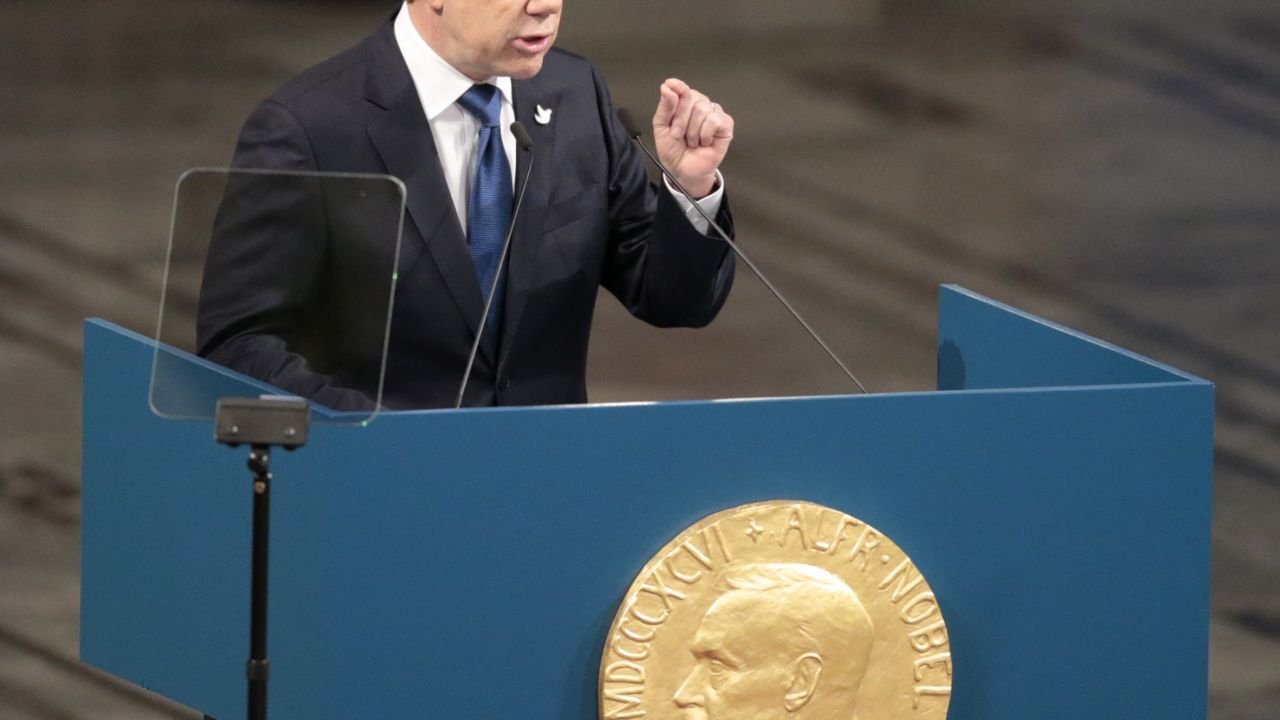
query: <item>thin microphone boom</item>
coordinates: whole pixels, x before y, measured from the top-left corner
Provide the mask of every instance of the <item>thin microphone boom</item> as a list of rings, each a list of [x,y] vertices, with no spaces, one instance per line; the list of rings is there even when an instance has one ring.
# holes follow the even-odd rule
[[[504,243],[493,283],[487,296],[483,311],[470,352],[462,381],[456,398],[455,409],[461,407],[464,395],[475,361],[489,315],[490,309],[503,274],[516,223],[528,185],[533,162],[532,152],[533,142],[527,131],[520,122],[516,121],[509,126],[520,150],[531,154],[513,211],[512,218]]]
[[[775,297],[859,389],[864,395],[869,392],[863,384],[837,356],[830,347],[817,333],[755,264],[701,206],[646,145],[642,138],[642,132],[627,108],[618,108],[617,113],[628,136],[634,141],[665,177],[693,206],[698,213],[762,282]]]

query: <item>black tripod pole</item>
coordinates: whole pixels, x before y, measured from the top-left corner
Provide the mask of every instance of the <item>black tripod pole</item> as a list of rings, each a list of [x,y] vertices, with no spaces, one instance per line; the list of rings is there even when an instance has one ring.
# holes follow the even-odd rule
[[[272,478],[269,468],[270,457],[268,445],[254,445],[249,456],[248,465],[253,474],[253,512],[250,653],[246,668],[248,683],[248,720],[266,720],[269,665],[267,654],[268,588],[268,554],[270,515],[270,482]]]
[[[250,445],[248,466],[253,474],[253,506],[251,584],[250,653],[246,666],[248,685],[248,720],[266,720],[267,710],[269,663],[267,656],[268,587],[268,557],[270,518],[270,447],[278,447],[293,450],[304,445],[309,432],[310,410],[306,400],[290,397],[263,396],[256,398],[227,397],[218,400],[215,424],[215,441],[233,447]]]

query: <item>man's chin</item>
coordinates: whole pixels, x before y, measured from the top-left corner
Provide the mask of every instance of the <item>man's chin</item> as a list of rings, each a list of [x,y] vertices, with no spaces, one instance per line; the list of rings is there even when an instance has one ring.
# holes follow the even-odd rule
[[[540,72],[543,66],[545,54],[530,58],[523,58],[518,62],[512,64],[507,75],[512,78],[518,80],[527,80],[532,78]]]

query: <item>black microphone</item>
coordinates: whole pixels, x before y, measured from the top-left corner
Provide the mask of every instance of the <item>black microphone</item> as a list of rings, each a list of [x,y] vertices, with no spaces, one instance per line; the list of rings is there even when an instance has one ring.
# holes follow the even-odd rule
[[[755,264],[701,206],[646,145],[642,138],[642,131],[629,111],[625,108],[617,108],[617,113],[626,133],[655,165],[676,190],[690,202],[698,213],[762,282],[775,297],[859,389],[864,394],[868,393],[866,387],[836,355],[830,347],[817,333]]]
[[[520,188],[514,208],[511,221],[500,256],[499,263],[492,286],[486,299],[481,319],[477,329],[459,390],[456,398],[455,409],[461,407],[465,391],[477,356],[478,350],[487,322],[492,304],[504,272],[507,258],[515,227],[523,202],[533,164],[533,140],[520,122],[515,121],[509,127],[520,150],[531,154]]]
[[[510,128],[517,142],[519,149],[528,152],[532,152],[533,146],[533,142],[531,137],[522,124],[517,121],[511,124]]]

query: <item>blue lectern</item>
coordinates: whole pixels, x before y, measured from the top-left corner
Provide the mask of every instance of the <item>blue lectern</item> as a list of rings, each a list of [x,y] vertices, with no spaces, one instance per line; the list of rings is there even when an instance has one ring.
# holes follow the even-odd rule
[[[387,413],[365,428],[314,426],[308,448],[275,455],[271,583],[271,712],[276,719],[415,718],[594,720],[603,636],[628,585],[651,555],[689,524],[712,512],[753,501],[791,497],[835,507],[873,524],[910,553],[943,603],[955,662],[950,717],[960,720],[1126,717],[1203,718],[1206,712],[1214,387],[1202,380],[960,289],[945,286],[940,301],[938,392],[709,402]],[[86,662],[223,720],[244,718],[244,662],[247,648],[250,517],[243,453],[214,444],[211,421],[168,422],[153,415],[146,402],[154,342],[101,321],[88,321],[85,340],[82,658]],[[260,386],[191,356],[185,381],[216,395],[257,395]],[[500,453],[481,447],[477,438],[502,438]]]

